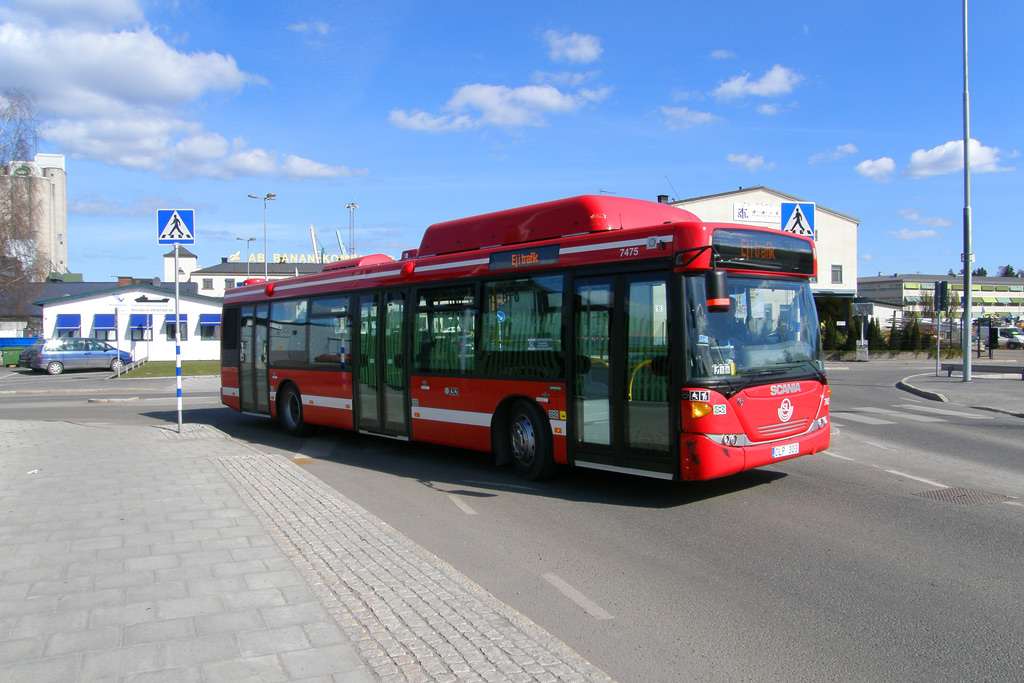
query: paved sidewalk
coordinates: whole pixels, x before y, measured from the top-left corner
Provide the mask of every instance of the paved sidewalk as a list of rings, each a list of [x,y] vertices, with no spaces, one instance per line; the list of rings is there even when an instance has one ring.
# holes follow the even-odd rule
[[[1017,416],[1024,417],[1024,382],[1021,378],[1024,362],[1001,362],[984,359],[972,359],[971,382],[964,382],[962,372],[954,371],[950,377],[945,370],[936,373],[934,366],[928,367],[922,366],[920,370],[904,378],[897,386],[902,389],[928,399]],[[1006,372],[984,372],[986,366],[1009,370]]]
[[[287,460],[262,453],[205,425],[150,427],[0,420],[0,681],[474,681],[604,681],[610,679],[555,638],[426,551]]]

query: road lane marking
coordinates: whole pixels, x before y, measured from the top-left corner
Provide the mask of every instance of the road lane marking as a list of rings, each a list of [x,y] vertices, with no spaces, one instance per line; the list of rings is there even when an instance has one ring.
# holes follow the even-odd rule
[[[902,404],[891,406],[895,408],[909,408],[915,410],[943,415],[978,420],[992,420],[993,416],[987,416],[971,414],[960,411],[938,408],[923,405],[911,404]]]
[[[900,413],[897,417],[919,422],[929,422],[934,423],[947,421],[941,418],[905,413]],[[861,412],[884,415],[889,416],[893,416],[893,411],[885,408],[871,407],[856,407],[851,409]]]
[[[896,423],[888,420],[884,420],[864,415],[853,413],[838,411],[832,411],[831,416],[839,415],[841,420],[847,421],[845,420],[871,425],[891,425]]]
[[[943,484],[895,470],[887,469],[886,472],[899,476],[940,488],[949,488],[948,486]]]
[[[476,515],[477,513],[475,510],[457,496],[452,494],[447,495],[451,501],[467,515]]]
[[[854,461],[854,459],[849,457],[830,452],[827,452],[828,455],[835,458],[848,461]]]
[[[558,576],[551,573],[547,573],[542,576],[564,595],[597,620],[609,620],[615,617],[593,602]]]

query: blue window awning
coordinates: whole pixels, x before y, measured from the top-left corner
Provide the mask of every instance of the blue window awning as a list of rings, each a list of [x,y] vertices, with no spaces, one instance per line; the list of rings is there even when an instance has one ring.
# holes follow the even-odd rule
[[[62,330],[78,330],[81,326],[81,314],[58,314],[55,329],[59,331]]]
[[[173,325],[175,322],[175,314],[167,314],[165,320],[165,324]],[[187,324],[187,314],[180,314],[180,318],[179,322],[183,324]]]
[[[152,329],[152,314],[130,314],[129,327],[132,329]]]
[[[103,330],[116,330],[115,314],[95,314],[94,319],[93,328],[98,331]]]
[[[221,325],[221,314],[200,314],[199,319],[199,325],[206,327],[217,326]]]

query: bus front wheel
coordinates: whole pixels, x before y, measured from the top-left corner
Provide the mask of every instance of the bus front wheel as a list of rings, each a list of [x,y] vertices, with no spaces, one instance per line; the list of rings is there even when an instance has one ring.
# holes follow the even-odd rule
[[[557,468],[552,456],[551,434],[546,421],[536,406],[526,401],[519,401],[514,405],[509,418],[507,440],[515,470],[519,475],[528,480],[533,481],[544,479],[553,475]]]
[[[305,436],[313,430],[304,420],[302,402],[300,393],[294,385],[289,385],[278,398],[278,415],[282,428],[289,434],[295,436]]]

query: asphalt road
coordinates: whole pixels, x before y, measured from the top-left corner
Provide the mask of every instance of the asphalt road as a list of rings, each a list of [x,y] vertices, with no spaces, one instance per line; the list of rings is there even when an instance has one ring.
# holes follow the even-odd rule
[[[300,459],[310,471],[435,554],[544,627],[618,680],[1019,680],[1024,678],[1024,567],[1024,480],[1019,418],[928,402],[894,388],[896,379],[928,369],[881,363],[832,368],[834,446],[827,452],[706,484],[682,485],[581,470],[538,484],[521,481],[508,468],[496,469],[480,454],[327,431],[299,441],[284,436],[271,421],[221,409],[213,392],[186,394],[185,421],[211,424],[266,451]],[[89,396],[76,393],[37,398],[0,396],[3,417],[37,419],[50,408],[64,420],[173,422],[174,397],[138,391],[105,395],[125,402],[87,403]],[[9,380],[0,374],[0,392],[10,389]]]

